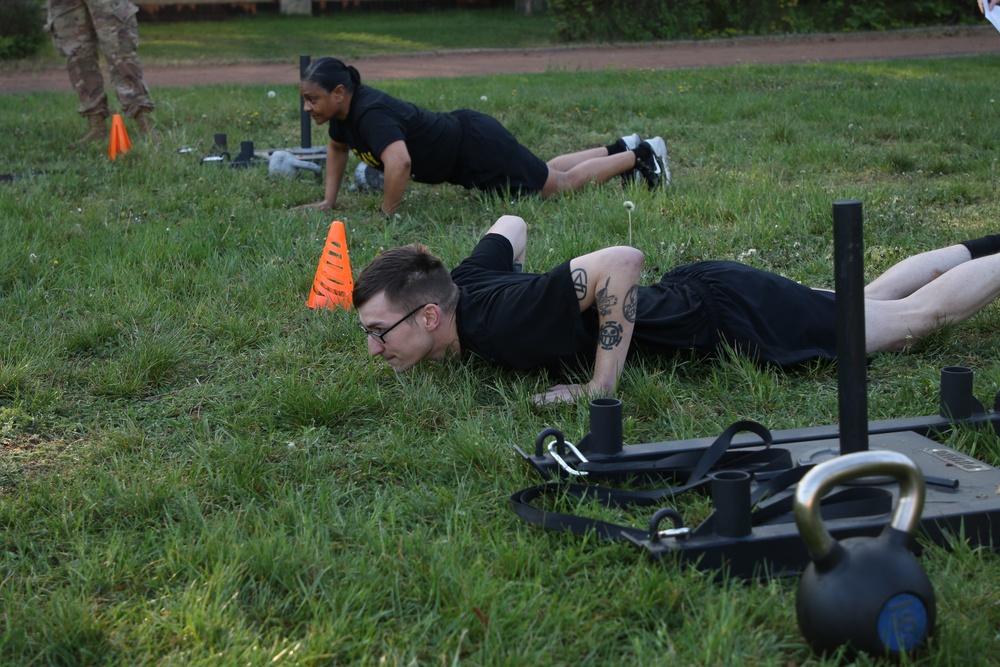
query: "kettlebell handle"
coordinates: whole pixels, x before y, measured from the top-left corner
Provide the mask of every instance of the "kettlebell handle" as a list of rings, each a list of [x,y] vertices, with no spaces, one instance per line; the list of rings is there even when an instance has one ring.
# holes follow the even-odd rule
[[[869,450],[839,456],[817,465],[802,478],[797,486],[794,498],[793,513],[799,532],[810,555],[814,560],[823,558],[838,544],[823,524],[820,514],[820,502],[823,496],[835,486],[857,478],[871,476],[891,476],[899,482],[898,500],[889,526],[899,531],[912,535],[917,530],[923,509],[925,494],[925,481],[921,470],[909,457],[897,452],[886,450]]]

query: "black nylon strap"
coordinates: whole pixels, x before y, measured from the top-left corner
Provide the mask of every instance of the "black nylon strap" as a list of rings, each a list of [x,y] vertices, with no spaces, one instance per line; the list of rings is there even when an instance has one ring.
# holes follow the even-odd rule
[[[613,541],[626,539],[626,534],[639,540],[646,540],[650,534],[645,530],[573,514],[549,511],[533,506],[535,501],[544,496],[552,496],[563,493],[585,500],[591,498],[608,507],[653,506],[660,499],[676,493],[675,488],[651,492],[630,492],[593,485],[550,483],[520,490],[511,495],[510,500],[513,511],[526,522],[552,531],[568,531],[582,536],[593,533]],[[871,487],[852,487],[829,495],[821,501],[821,516],[824,520],[885,514],[892,511],[892,494],[884,489]],[[767,524],[792,522],[793,498],[789,496],[753,510],[751,517],[752,526]],[[708,535],[714,532],[714,513],[692,532],[692,536]],[[787,471],[797,473],[783,477],[791,486],[808,470],[807,465]],[[769,489],[776,494],[779,490],[774,484]]]
[[[828,520],[887,514],[892,511],[892,494],[885,489],[873,487],[851,487],[828,495],[820,501],[820,515],[822,519]],[[755,525],[791,523],[794,519],[792,513],[794,502],[793,496],[787,496],[774,502],[756,508],[751,515],[751,525]],[[691,533],[694,537],[714,533],[715,514],[713,513]]]
[[[625,540],[627,535],[639,540],[650,538],[649,531],[573,514],[545,510],[535,506],[534,502],[543,497],[564,494],[584,500],[592,499],[609,508],[658,506],[662,500],[703,485],[710,481],[708,475],[723,458],[735,435],[746,430],[752,431],[764,439],[765,449],[740,456],[738,460],[726,461],[725,469],[737,469],[739,460],[749,467],[773,465],[776,461],[786,468],[766,482],[758,485],[751,494],[751,506],[755,507],[751,517],[752,525],[790,521],[794,499],[789,495],[771,503],[763,502],[796,484],[812,466],[791,466],[787,450],[769,450],[772,439],[769,431],[756,422],[741,421],[729,426],[704,452],[692,452],[700,455],[692,468],[690,456],[674,455],[652,462],[660,473],[670,472],[666,462],[671,461],[690,471],[687,481],[682,485],[648,491],[629,491],[594,485],[552,482],[520,490],[511,495],[510,502],[515,513],[528,523],[556,531],[567,531],[581,535],[594,534],[610,540]],[[821,516],[825,519],[875,515],[890,512],[892,508],[892,493],[880,488],[870,487],[853,487],[827,496],[821,503]],[[714,513],[693,531],[692,535],[705,535],[714,532]],[[629,470],[634,473],[644,472],[637,466]],[[786,457],[773,456],[783,451]],[[760,454],[772,454],[764,458]]]
[[[553,495],[564,492],[585,497],[592,490],[617,491],[600,487],[550,482],[545,484],[520,490],[511,495],[510,502],[514,512],[526,522],[552,531],[568,531],[579,535],[596,534],[604,539],[617,540],[625,539],[622,533],[627,533],[638,539],[645,539],[648,535],[647,531],[587,517],[572,514],[548,511],[534,506],[533,502],[542,496]]]
[[[708,472],[717,468],[720,461],[728,451],[735,436],[743,431],[751,431],[760,437],[764,444],[764,451],[768,450],[773,440],[770,431],[757,422],[743,420],[734,423],[725,429],[708,448],[678,453],[650,461],[617,461],[613,462],[593,461],[578,464],[578,470],[603,475],[651,474],[680,476],[685,472],[690,471],[685,484],[677,488],[676,492],[690,488],[699,483],[703,483]],[[749,454],[742,452],[735,452],[735,460],[731,462],[733,467],[741,467],[738,460],[746,458],[748,463],[759,462],[752,458],[755,454],[761,461],[766,461],[768,457],[759,450]]]
[[[532,503],[540,497],[565,493],[583,500],[594,499],[607,507],[650,506],[658,504],[663,499],[703,485],[709,481],[708,474],[728,450],[734,436],[743,431],[751,431],[761,437],[765,444],[765,453],[772,440],[770,432],[760,424],[750,421],[740,421],[731,425],[704,451],[692,452],[698,456],[684,485],[642,492],[614,489],[597,485],[568,484],[553,482],[517,491],[510,498],[511,505],[516,514],[529,523],[551,530],[568,531],[583,535],[594,532],[603,537],[615,540],[624,539],[622,533],[628,533],[643,539],[648,535],[646,531],[586,517],[566,513],[552,512],[535,507]],[[663,462],[672,459],[686,468],[690,466],[691,457],[674,455],[660,460],[662,472],[668,471]],[[741,454],[741,459],[755,462],[754,453]]]

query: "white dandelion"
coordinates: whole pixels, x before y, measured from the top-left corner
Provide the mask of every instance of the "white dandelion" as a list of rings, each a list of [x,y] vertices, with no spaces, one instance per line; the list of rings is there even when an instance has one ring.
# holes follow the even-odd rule
[[[632,201],[626,200],[623,204],[627,211],[628,216],[629,228],[629,245],[633,244],[632,243],[632,212],[635,208],[635,205]]]

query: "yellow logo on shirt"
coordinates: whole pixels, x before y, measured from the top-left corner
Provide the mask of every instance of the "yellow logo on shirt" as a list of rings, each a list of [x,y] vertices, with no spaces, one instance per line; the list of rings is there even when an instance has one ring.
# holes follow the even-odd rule
[[[379,163],[375,156],[370,152],[361,153],[357,150],[353,150],[358,158],[368,165],[377,168],[379,165]]]

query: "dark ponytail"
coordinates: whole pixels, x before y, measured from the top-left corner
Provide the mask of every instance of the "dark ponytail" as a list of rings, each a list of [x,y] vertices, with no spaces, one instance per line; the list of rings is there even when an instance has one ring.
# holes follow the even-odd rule
[[[322,57],[309,64],[302,78],[303,82],[316,84],[328,92],[332,92],[338,85],[343,85],[348,92],[352,92],[361,82],[359,72],[352,66],[347,65],[338,59],[331,57]]]

